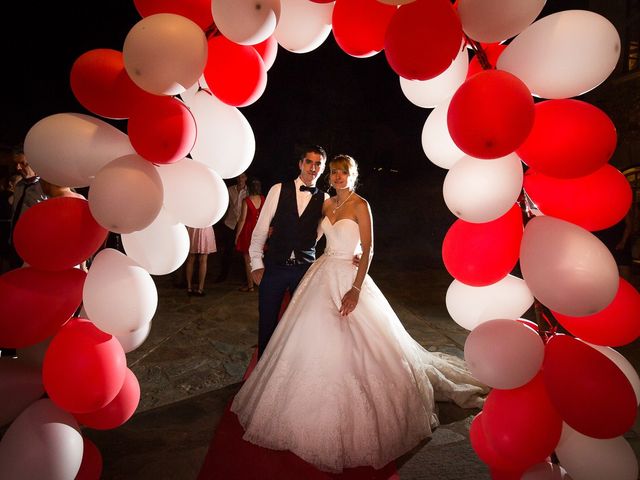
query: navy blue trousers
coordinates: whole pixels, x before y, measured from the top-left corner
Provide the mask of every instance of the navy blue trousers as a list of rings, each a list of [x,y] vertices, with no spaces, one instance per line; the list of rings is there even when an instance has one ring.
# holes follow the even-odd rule
[[[259,286],[259,317],[258,340],[258,359],[262,354],[278,323],[278,317],[286,291],[289,290],[292,295],[304,275],[310,266],[310,264],[301,264],[303,265],[287,266],[271,265],[266,267],[263,278]]]

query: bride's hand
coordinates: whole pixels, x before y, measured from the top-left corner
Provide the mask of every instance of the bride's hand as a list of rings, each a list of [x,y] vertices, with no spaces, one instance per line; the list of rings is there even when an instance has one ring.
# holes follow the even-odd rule
[[[345,316],[351,313],[356,307],[358,302],[359,296],[359,292],[356,288],[352,288],[343,296],[340,311],[341,316]]]

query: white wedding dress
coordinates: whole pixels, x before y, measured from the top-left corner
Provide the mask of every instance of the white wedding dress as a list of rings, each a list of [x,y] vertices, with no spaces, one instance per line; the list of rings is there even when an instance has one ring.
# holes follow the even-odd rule
[[[325,216],[321,225],[327,240],[325,253],[316,260],[302,280],[256,367],[236,396],[231,406],[245,430],[243,439],[266,448],[290,451],[324,471],[339,472],[344,468],[367,465],[380,468],[410,450],[431,433],[438,421],[435,411],[435,400],[452,400],[463,407],[481,407],[486,388],[472,377],[459,358],[428,352],[408,334],[384,296],[369,276],[364,280],[356,309],[344,318],[339,313],[342,297],[352,286],[357,269],[353,264],[353,255],[360,250],[359,227],[352,219],[342,219],[333,224]]]

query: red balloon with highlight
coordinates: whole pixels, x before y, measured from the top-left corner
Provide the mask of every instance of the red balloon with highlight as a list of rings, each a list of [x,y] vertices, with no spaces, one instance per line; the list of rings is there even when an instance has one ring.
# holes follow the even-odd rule
[[[590,231],[595,231],[604,229],[614,225],[624,218],[631,205],[632,199],[632,192],[631,187],[624,174],[610,164],[605,164],[593,173],[581,177],[571,178],[558,178],[545,175],[531,168],[525,174],[523,184],[524,189],[542,213],[568,221],[580,226]]]
[[[629,344],[640,337],[640,293],[627,281],[621,277],[616,295],[611,303],[602,310],[595,314],[581,317],[573,317],[552,311],[553,315],[563,327],[576,337],[592,344],[615,347]]]
[[[542,370],[545,384],[552,402],[564,421],[575,430],[587,436],[599,439],[609,439],[623,435],[634,425],[637,409],[637,400],[632,385],[617,365],[602,353],[569,335],[555,335],[546,344]]]
[[[100,330],[91,322],[85,319],[75,318],[64,325],[53,338],[46,352],[43,364],[43,385],[51,400],[62,409],[72,413],[84,413],[93,412],[104,407],[111,402],[122,388],[125,378],[126,368],[126,357],[123,349],[117,338]]]
[[[544,461],[555,449],[559,441],[562,429],[562,419],[553,404],[540,372],[530,382],[518,388],[506,390],[494,389],[489,393],[483,408],[483,422],[484,432],[489,443],[497,454],[525,470],[535,464]]]
[[[527,137],[533,124],[534,116],[534,102],[529,90],[521,80],[508,72],[496,70],[484,70],[466,80],[458,89],[451,99],[447,115],[447,124],[452,139],[461,150],[470,156],[482,159],[492,159],[505,156],[515,151]]]
[[[176,98],[159,96],[137,104],[128,122],[128,132],[131,143],[138,154],[150,162],[160,164],[171,164],[183,159],[191,150],[195,142],[197,129],[194,117],[188,107]]]
[[[83,453],[82,462],[79,470],[74,480],[98,480],[101,478],[103,467],[103,461],[101,453],[95,444],[85,436],[83,436]]]
[[[259,53],[252,47],[237,44],[218,34],[208,40],[208,58],[204,71],[205,80],[211,91],[218,99],[229,105],[237,107],[247,106],[257,101],[264,92],[267,80],[266,68]]]
[[[278,48],[278,44],[273,34],[264,41],[251,46],[258,52],[262,59],[266,70],[268,71],[274,64],[277,56]]]
[[[458,55],[462,46],[463,34],[460,19],[448,0],[416,0],[411,3],[403,5],[395,12],[388,26],[384,43],[385,56],[389,65],[398,75],[410,80],[427,80],[435,77],[447,69]]]
[[[523,224],[521,211],[519,206],[515,205],[506,214],[490,222],[482,223],[472,223],[459,219],[454,222],[445,236],[442,248],[442,256],[446,269],[453,277],[461,282],[471,286],[484,286],[492,284],[505,277],[515,266],[518,260],[521,240],[523,235]]]
[[[336,0],[332,15],[332,31],[337,44],[345,53],[358,58],[369,57],[381,51],[384,47],[384,41],[387,28],[397,9],[395,5],[388,5],[375,0]]]
[[[124,119],[129,118],[133,107],[138,102],[155,96],[138,87],[130,78],[124,67],[122,51],[109,49],[93,49],[79,56],[73,64],[70,73],[70,87],[75,97],[81,105],[94,114],[111,119]]]
[[[600,109],[586,102],[573,99],[545,100],[536,104],[533,126],[529,135],[516,151],[519,157],[530,167],[546,175],[561,178],[572,178],[590,174],[602,167],[611,157],[616,147],[617,135],[615,126],[609,117]]]
[[[489,44],[485,45],[482,45],[482,47],[489,63],[494,70],[497,63],[497,61],[501,53],[506,49],[507,45],[499,44]],[[467,79],[476,74],[477,73],[484,71],[484,68],[481,66],[477,52],[470,60],[467,75]]]
[[[88,201],[80,198],[66,197],[59,197],[40,202],[28,209],[20,218],[15,227],[13,239],[16,250],[26,263],[33,267],[44,270],[55,271],[70,269],[86,260],[97,252],[107,237],[108,231],[96,222],[89,210]]]
[[[140,388],[139,383],[134,373],[127,367],[122,387],[114,399],[105,406],[97,411],[81,414],[75,414],[76,419],[82,424],[88,427],[101,430],[113,429],[122,425],[131,418],[139,404],[140,396]]]
[[[0,276],[0,345],[7,348],[23,348],[41,342],[50,337],[72,316],[81,303],[84,283],[87,273],[77,268],[53,272],[39,270],[32,267],[23,267],[8,272]]]
[[[471,445],[478,457],[486,464],[493,469],[504,471],[508,471],[516,473],[522,473],[522,468],[516,464],[511,463],[509,458],[504,458],[497,454],[487,439],[484,432],[483,419],[483,412],[481,411],[472,420],[469,430],[469,437]]]

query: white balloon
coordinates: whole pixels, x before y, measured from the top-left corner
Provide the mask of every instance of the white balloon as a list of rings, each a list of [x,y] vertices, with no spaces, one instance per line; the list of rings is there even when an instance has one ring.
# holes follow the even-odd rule
[[[560,463],[575,480],[600,480],[605,479],[628,480],[637,480],[639,471],[638,461],[631,445],[622,436],[609,439],[598,439],[586,436],[574,430],[567,424],[563,422],[562,434],[555,451]]]
[[[273,34],[280,16],[280,0],[212,0],[211,7],[213,16],[216,26],[225,37],[236,43],[244,45],[254,45],[263,41]]]
[[[281,12],[279,21],[275,30],[274,35],[280,46],[294,53],[307,53],[319,47],[326,39],[331,31],[332,17],[334,2],[326,3],[317,3],[306,0],[281,0]]]
[[[207,91],[201,90],[194,95],[189,104],[197,126],[198,133],[195,144],[191,152],[191,157],[214,169],[223,178],[235,178],[249,167],[255,154],[255,136],[249,123],[239,110],[222,102]],[[187,222],[182,222],[190,226]]]
[[[115,337],[120,343],[125,353],[133,351],[143,344],[149,335],[152,324],[152,322],[148,322],[138,329],[132,332],[122,335],[116,335]]]
[[[189,107],[191,107],[191,103],[196,93],[202,89],[209,89],[205,78],[203,74],[197,82],[180,93],[180,97],[185,104]]]
[[[517,35],[533,22],[543,9],[547,0],[528,0],[524,3],[520,0],[459,0],[457,10],[465,33],[475,41],[489,43],[497,43]]]
[[[145,17],[133,26],[126,36],[123,47],[123,59],[126,72],[139,87],[148,92],[161,95],[177,95],[195,83],[202,74],[206,63],[208,50],[206,37],[202,29],[194,22],[184,16],[167,13],[160,13]]]
[[[524,82],[532,93],[543,98],[556,99],[574,97],[590,91],[602,83],[615,69],[620,53],[620,40],[617,30],[605,17],[593,12],[582,10],[566,10],[545,17],[535,22],[514,38],[500,56],[497,63],[497,68],[512,73]]]
[[[135,153],[127,135],[111,125],[97,118],[82,114],[72,113],[60,113],[43,118],[31,127],[26,136],[24,144],[24,150],[30,164],[38,175],[53,184],[74,187],[84,187],[89,185],[99,169],[116,158]]]
[[[33,479],[66,480],[75,478],[81,465],[83,453],[83,440],[77,423],[73,415],[60,409],[50,399],[41,399],[34,402],[22,412],[8,428],[0,443],[0,471],[3,479]]]
[[[178,269],[184,262],[188,256],[190,243],[188,233],[184,225],[175,221],[174,217],[162,208],[160,212],[151,224],[142,230],[127,234],[121,236],[124,249],[127,255],[153,275],[165,275]]]
[[[42,380],[42,372],[39,366],[28,365],[14,359],[8,359],[2,358],[0,361],[0,397],[2,400],[0,403],[0,427],[11,421],[27,407],[42,396],[44,392]]]
[[[133,260],[115,249],[108,248],[102,250],[95,256],[85,281],[83,292],[83,303],[88,317],[99,329],[114,336],[125,335],[140,329],[151,320],[157,308],[158,299],[156,287],[150,274]]]
[[[485,322],[473,329],[467,337],[464,347],[464,356],[470,371],[477,380],[493,388],[504,389],[512,389],[517,388],[527,383],[539,372],[543,362],[544,354],[544,344],[538,333],[529,327],[515,320],[509,319],[493,319]]]
[[[117,159],[104,166],[97,174],[91,185],[89,193],[89,208],[96,221],[105,228],[113,232],[122,233],[129,233],[143,229],[150,225],[157,216],[162,206],[163,196],[162,181],[152,164],[136,154],[131,154]]]
[[[222,218],[228,207],[229,197],[226,185],[219,174],[205,165],[195,160],[186,158],[171,165],[164,165],[157,168],[164,187],[164,205],[166,210],[172,214],[175,219],[185,225],[195,228],[204,228],[212,225]]]
[[[467,49],[463,46],[458,55],[447,69],[436,77],[424,81],[416,80],[410,80],[403,77],[399,77],[401,89],[406,98],[415,105],[424,108],[432,108],[452,97],[455,92],[458,88],[465,80],[467,75],[469,63],[469,55]]]
[[[637,372],[630,362],[621,354],[613,348],[606,346],[602,346],[589,343],[579,338],[577,339],[597,350],[611,360],[625,375],[629,381],[635,393],[638,404],[640,404],[640,378]]]
[[[445,302],[449,314],[456,323],[468,330],[472,330],[486,321],[497,318],[518,320],[533,304],[534,299],[526,283],[520,278],[508,274],[506,277],[491,285],[479,287],[470,286],[454,279],[447,290]]]
[[[461,151],[451,138],[448,128],[447,121],[447,114],[451,98],[449,98],[438,105],[431,111],[425,122],[422,132],[421,140],[423,149],[426,155],[431,162],[440,167],[445,169],[449,169],[458,161],[466,155],[463,151]]]
[[[495,159],[485,160],[466,156],[455,163],[447,173],[443,185],[443,195],[445,203],[451,212],[459,218],[472,223],[484,223],[497,219],[511,209],[517,200],[522,190],[523,174],[522,163],[520,159],[514,152],[507,156]]]
[[[619,275],[616,263],[612,255],[605,245],[589,231],[572,223],[549,216],[537,216],[529,220],[525,227],[520,252],[520,264],[523,277],[535,297],[549,308],[562,314],[579,317],[597,313],[610,304],[617,292],[619,281]]]

